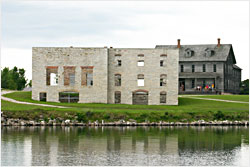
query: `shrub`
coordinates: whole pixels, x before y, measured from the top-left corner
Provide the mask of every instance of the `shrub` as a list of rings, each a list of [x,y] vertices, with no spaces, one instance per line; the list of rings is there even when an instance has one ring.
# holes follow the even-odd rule
[[[214,115],[214,120],[221,120],[225,118],[224,112],[223,114],[221,111],[217,111]]]
[[[79,112],[75,115],[77,115],[77,120],[80,122],[86,122],[86,121],[84,113],[80,112]]]

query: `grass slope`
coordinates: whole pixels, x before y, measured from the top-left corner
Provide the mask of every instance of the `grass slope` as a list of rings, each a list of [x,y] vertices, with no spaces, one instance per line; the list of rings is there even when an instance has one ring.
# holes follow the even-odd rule
[[[229,100],[236,101],[249,102],[249,95],[209,95],[207,96],[194,96],[192,97],[207,98],[214,99]]]
[[[134,119],[141,123],[146,120],[155,121],[161,121],[159,120],[168,121],[191,121],[201,119],[203,119],[207,121],[216,119],[217,120],[225,120],[223,119],[232,120],[248,120],[249,112],[249,104],[231,103],[193,99],[182,97],[179,98],[179,106],[149,105],[137,105],[115,104],[92,104],[70,103],[65,103],[45,102],[35,101],[31,99],[31,92],[15,92],[9,94],[3,95],[16,100],[29,102],[36,103],[41,103],[57,105],[70,107],[72,108],[63,109],[46,107],[18,104],[13,103],[2,100],[2,110],[7,117],[30,119],[37,119],[47,120],[50,118],[75,119],[85,122],[88,120],[98,120],[115,121],[121,119]],[[235,100],[231,96],[231,100]]]

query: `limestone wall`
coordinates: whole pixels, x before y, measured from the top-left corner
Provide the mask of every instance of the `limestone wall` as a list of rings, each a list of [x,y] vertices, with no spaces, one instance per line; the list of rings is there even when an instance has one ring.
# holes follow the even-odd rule
[[[47,101],[59,102],[59,92],[70,91],[79,92],[79,103],[114,103],[115,91],[121,91],[121,103],[126,104],[132,104],[132,92],[140,89],[148,91],[148,104],[153,105],[160,105],[160,91],[166,91],[167,95],[167,101],[164,105],[178,105],[178,73],[179,51],[178,49],[136,49],[94,48],[64,47],[33,47],[32,52],[32,99],[39,100],[39,92],[47,92]],[[46,68],[49,66],[54,68],[58,66],[58,85],[46,85]],[[93,86],[82,85],[82,66],[93,67]],[[64,70],[66,66],[73,67],[75,74],[75,82],[74,86],[64,85]],[[145,86],[137,86],[137,74],[143,74],[144,76]],[[160,74],[167,74],[167,82],[166,86],[160,86]],[[114,74],[121,74],[121,86],[115,86]],[[144,67],[137,67],[137,60],[144,60]],[[117,60],[120,58],[122,65],[118,66]],[[162,68],[160,65],[160,60],[164,61]],[[138,54],[143,54],[143,57],[138,57]],[[67,84],[70,82],[68,77]],[[115,56],[116,54],[120,54],[120,56]]]
[[[107,83],[108,61],[107,48],[81,48],[77,47],[75,48],[65,47],[61,48],[57,47],[33,47],[32,50],[32,99],[39,100],[39,92],[47,92],[47,101],[59,102],[59,92],[68,91],[74,91],[79,92],[79,102],[82,103],[93,103],[91,102],[100,103],[107,103]],[[94,66],[93,71],[93,86],[81,86],[81,66]],[[50,86],[46,85],[46,66],[58,66],[58,75],[59,73],[58,85]],[[75,82],[74,86],[64,86],[64,66],[75,66]]]
[[[109,49],[108,87],[108,103],[114,103],[114,97],[115,91],[121,91],[121,103],[126,104],[132,104],[132,92],[139,89],[145,90],[149,92],[148,99],[148,105],[160,105],[160,91],[167,91],[167,101],[166,105],[178,105],[178,69],[179,53],[178,49],[169,50],[167,49],[123,49],[115,48],[113,49]],[[137,86],[137,74],[144,74],[144,78],[145,86]],[[167,74],[167,82],[166,86],[160,86],[160,74]],[[121,74],[122,82],[121,86],[115,86],[115,74]],[[137,66],[138,60],[144,60],[144,66]],[[119,58],[122,62],[121,66],[116,65]],[[164,64],[162,68],[160,65],[160,60],[164,60]],[[161,55],[166,53],[167,57],[161,57]],[[144,57],[137,56],[143,53]],[[122,56],[114,56],[119,54]]]

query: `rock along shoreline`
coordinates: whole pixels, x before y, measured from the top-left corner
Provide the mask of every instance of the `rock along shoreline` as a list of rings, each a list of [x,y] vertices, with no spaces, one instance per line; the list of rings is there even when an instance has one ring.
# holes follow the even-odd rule
[[[127,121],[121,120],[114,122],[105,122],[103,119],[101,122],[97,121],[92,122],[90,121],[87,123],[79,122],[76,120],[67,120],[60,122],[55,121],[57,120],[49,120],[48,122],[42,121],[34,121],[30,120],[14,119],[11,118],[7,119],[2,117],[1,120],[1,126],[249,126],[249,121],[230,121],[226,120],[222,121],[211,121],[207,122],[203,120],[201,120],[190,122],[167,122],[163,121],[157,122],[153,122],[145,121],[147,122],[138,123],[134,120]]]

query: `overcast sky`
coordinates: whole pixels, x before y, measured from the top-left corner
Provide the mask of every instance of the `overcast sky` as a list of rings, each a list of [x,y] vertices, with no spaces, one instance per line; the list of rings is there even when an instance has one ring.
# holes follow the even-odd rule
[[[161,44],[170,45],[175,45],[179,37],[181,40],[181,44],[216,44],[219,36],[222,44],[232,44],[236,58],[237,64],[243,69],[242,74],[242,79],[249,79],[249,2],[245,1],[222,1],[218,2],[214,1],[207,2],[191,1],[176,2],[166,1],[137,1],[133,2],[129,1],[108,1],[104,2],[96,1],[43,1],[18,1],[2,0],[2,20],[1,24],[2,32],[1,61],[2,68],[7,66],[11,68],[15,66],[26,69],[28,79],[31,79],[32,67],[32,47],[46,46],[47,47],[63,46],[100,47],[106,46],[121,47],[145,47],[153,48],[157,45]]]

